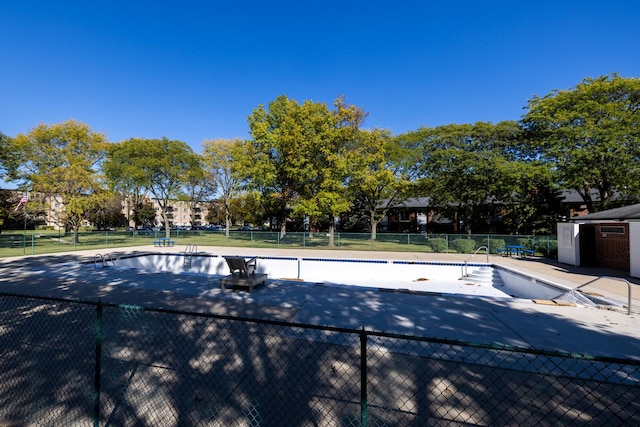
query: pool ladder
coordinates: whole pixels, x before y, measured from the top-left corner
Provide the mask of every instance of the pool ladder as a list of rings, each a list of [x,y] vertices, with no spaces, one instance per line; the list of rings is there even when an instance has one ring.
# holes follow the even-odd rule
[[[198,244],[188,244],[185,249],[184,253],[184,257],[183,266],[187,268],[190,268],[192,264],[192,259],[194,254],[198,252],[197,245]]]
[[[489,250],[487,246],[479,246],[475,251],[468,259],[464,261],[464,263],[462,267],[462,277],[467,277],[469,276],[468,271],[468,263],[479,251],[483,249],[486,250],[487,264],[489,264]]]
[[[111,255],[107,253],[103,257],[103,255],[99,253],[94,256],[94,269],[95,269],[99,259],[100,261],[100,265],[104,268],[109,266],[109,262],[114,266],[115,266],[115,262],[111,256]]]

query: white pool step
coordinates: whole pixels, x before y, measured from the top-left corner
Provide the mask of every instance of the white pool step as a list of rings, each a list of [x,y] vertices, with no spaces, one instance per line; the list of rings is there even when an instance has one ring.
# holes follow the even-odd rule
[[[481,267],[477,269],[470,272],[464,279],[474,283],[485,284],[491,286],[503,286],[504,284],[498,272],[491,267]]]

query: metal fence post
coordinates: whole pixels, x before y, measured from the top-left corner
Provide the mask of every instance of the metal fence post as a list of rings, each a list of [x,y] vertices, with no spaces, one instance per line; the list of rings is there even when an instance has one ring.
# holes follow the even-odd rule
[[[361,420],[360,427],[367,427],[368,412],[367,391],[367,336],[363,325],[360,335],[360,343],[361,349],[360,362],[361,384],[361,403],[360,401],[361,412],[360,416]]]
[[[100,398],[101,376],[101,361],[102,339],[103,306],[100,300],[98,302],[96,312],[96,331],[95,354],[94,390],[93,412],[94,418],[93,423],[94,427],[99,427],[100,415]]]

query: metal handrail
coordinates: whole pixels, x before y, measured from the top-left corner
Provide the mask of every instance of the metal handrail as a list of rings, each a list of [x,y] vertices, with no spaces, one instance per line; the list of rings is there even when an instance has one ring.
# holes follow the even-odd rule
[[[110,261],[113,266],[115,266],[115,260],[110,256],[112,255],[108,253],[104,255],[106,259],[103,258],[103,266],[107,267],[107,261]]]
[[[468,259],[464,261],[464,264],[462,268],[462,274],[463,278],[468,276],[467,265],[468,261],[470,261],[481,249],[485,249],[486,251],[487,260],[487,264],[489,264],[489,248],[486,246],[479,246],[475,251]]]
[[[94,270],[96,267],[96,265],[99,258],[101,262],[101,264],[103,268],[107,266],[107,261],[110,261],[115,267],[115,262],[111,256],[112,255],[108,253],[103,256],[103,255],[99,253],[94,255]]]
[[[99,257],[101,261],[101,263],[104,267],[104,258],[101,253],[100,255],[99,253],[94,255],[94,269],[96,268],[97,258]]]
[[[631,315],[632,309],[632,292],[631,283],[627,280],[623,278],[610,276],[601,276],[597,278],[583,284],[574,289],[577,291],[586,286],[598,281],[602,279],[607,279],[612,280],[621,281],[626,283],[628,288],[628,315]]]

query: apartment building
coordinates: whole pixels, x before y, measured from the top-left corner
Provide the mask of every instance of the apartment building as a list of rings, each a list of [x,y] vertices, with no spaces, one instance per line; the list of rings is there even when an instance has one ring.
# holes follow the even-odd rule
[[[51,227],[56,230],[64,229],[65,225],[65,206],[63,197],[58,194],[50,194],[31,192],[27,204],[27,210],[32,217],[37,215],[40,225]],[[191,204],[186,201],[175,200],[170,202],[167,208],[167,212],[171,227],[188,227],[192,226],[192,213]],[[209,212],[204,202],[197,202],[193,210],[193,226],[203,226],[208,225],[205,218]],[[160,227],[164,226],[160,204],[157,199],[147,198],[155,210],[156,216],[154,225]],[[130,218],[131,210],[128,201],[124,200],[122,204],[122,213],[126,218]],[[8,190],[12,195],[13,198],[19,199],[23,191],[15,190]],[[88,221],[84,221],[82,225],[87,227],[92,225]],[[131,220],[128,225],[133,226],[133,222]]]

